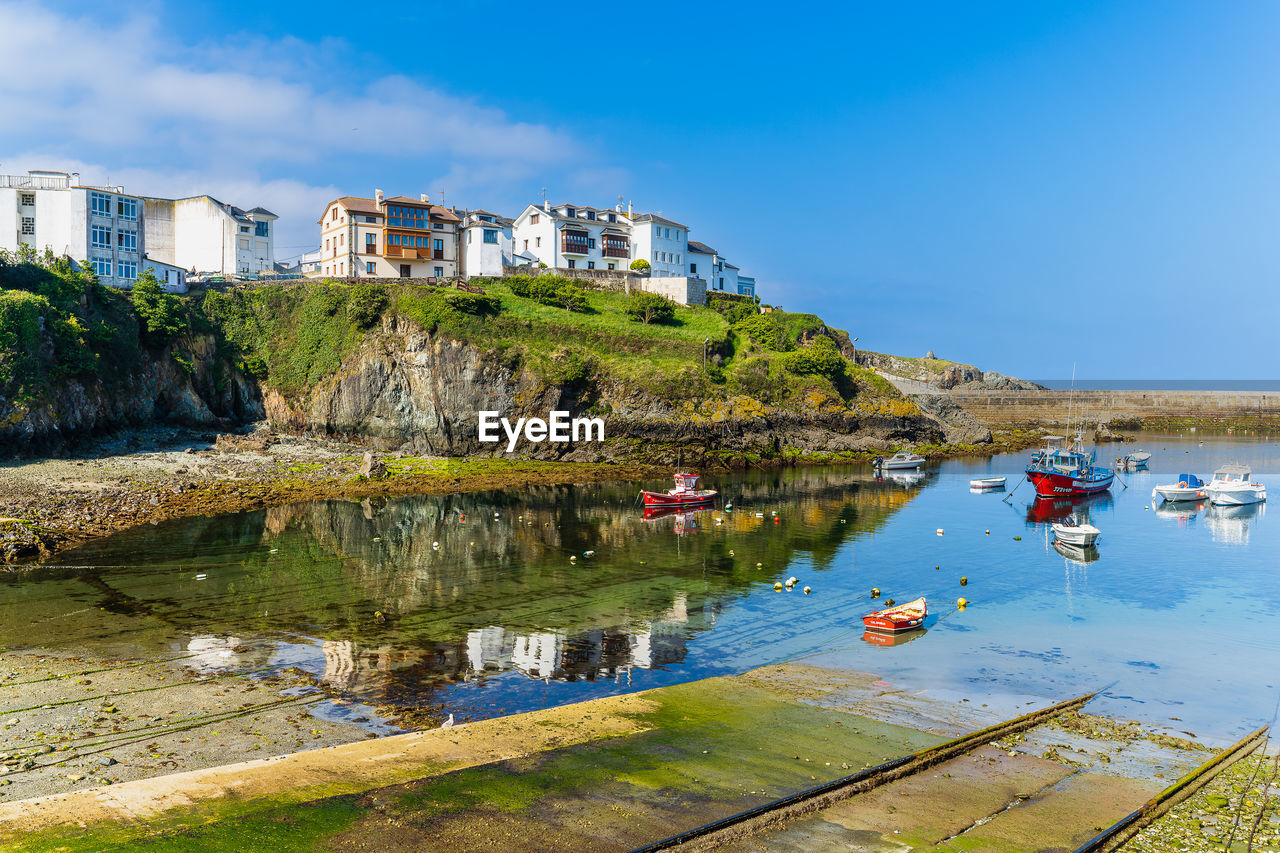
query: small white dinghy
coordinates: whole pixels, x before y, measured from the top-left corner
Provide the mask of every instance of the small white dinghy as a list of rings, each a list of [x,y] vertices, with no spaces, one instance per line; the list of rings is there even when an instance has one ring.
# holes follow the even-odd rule
[[[1004,487],[1007,481],[1007,477],[990,477],[988,478],[976,478],[969,481],[970,487],[974,489],[991,489]]]
[[[1053,524],[1052,528],[1055,538],[1064,544],[1080,546],[1089,546],[1094,544],[1100,535],[1100,530],[1091,524],[1078,522],[1074,519],[1066,519],[1062,522]]]

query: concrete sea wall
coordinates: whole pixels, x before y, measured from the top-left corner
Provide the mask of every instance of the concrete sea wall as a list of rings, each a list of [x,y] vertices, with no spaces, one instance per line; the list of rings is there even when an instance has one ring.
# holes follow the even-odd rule
[[[1280,388],[1274,391],[1194,391],[1088,390],[956,390],[949,393],[949,398],[984,424],[1064,424],[1069,414],[1073,420],[1083,417],[1088,424],[1111,424],[1136,421],[1205,420],[1233,424],[1280,422]]]

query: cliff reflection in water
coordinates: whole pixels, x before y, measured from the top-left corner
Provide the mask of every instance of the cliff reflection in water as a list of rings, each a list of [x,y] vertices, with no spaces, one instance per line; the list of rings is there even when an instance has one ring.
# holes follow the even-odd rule
[[[143,654],[171,654],[174,648],[217,646],[217,638],[238,637],[254,651],[240,656],[262,666],[263,650],[312,643],[323,650],[323,678],[335,687],[368,700],[427,696],[442,684],[486,679],[511,670],[541,681],[628,679],[636,669],[661,669],[684,661],[691,638],[714,627],[721,610],[751,589],[784,577],[800,555],[819,572],[831,567],[841,545],[856,533],[876,530],[919,489],[882,486],[846,469],[823,468],[750,475],[720,482],[734,509],[646,520],[635,501],[639,484],[607,484],[354,502],[329,500],[220,517],[185,520],[128,532],[63,555],[62,563],[79,566],[72,574],[51,570],[0,586],[0,611],[21,607],[30,627],[19,637],[10,618],[2,641],[14,646],[128,647]]]

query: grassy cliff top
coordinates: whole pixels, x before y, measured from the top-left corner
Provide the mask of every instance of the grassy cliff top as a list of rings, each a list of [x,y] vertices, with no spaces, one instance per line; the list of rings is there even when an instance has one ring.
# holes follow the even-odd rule
[[[674,404],[745,397],[773,406],[802,403],[809,407],[903,416],[919,412],[879,376],[848,361],[839,350],[843,334],[830,329],[816,315],[784,312],[761,314],[753,303],[713,297],[711,306],[679,306],[661,299],[666,315],[647,322],[635,318],[638,304],[654,297],[595,288],[589,282],[550,276],[474,280],[484,294],[392,281],[370,281],[353,284],[316,280],[207,293],[202,310],[242,353],[246,366],[288,397],[299,397],[333,374],[366,336],[380,333],[383,318],[403,317],[429,332],[473,345],[513,369],[526,368],[545,382],[620,393],[641,392]]]

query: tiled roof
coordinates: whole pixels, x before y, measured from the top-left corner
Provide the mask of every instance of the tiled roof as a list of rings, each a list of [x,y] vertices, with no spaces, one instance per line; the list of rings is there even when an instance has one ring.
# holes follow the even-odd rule
[[[381,215],[382,213],[378,208],[374,199],[370,198],[360,197],[345,196],[339,198],[334,202],[353,212]]]
[[[430,209],[430,217],[438,219],[448,222],[460,222],[459,217],[455,215],[446,208],[438,205],[433,205]]]
[[[699,241],[689,240],[688,243],[688,249],[690,252],[694,252],[711,255],[717,254],[716,250]]]
[[[688,226],[683,224],[652,213],[641,214],[636,216],[634,221],[639,222],[643,222],[650,221],[681,228],[687,230]]]
[[[251,214],[262,216],[270,216],[275,218],[279,218],[274,213],[262,207],[255,207],[248,212]]]
[[[425,202],[420,199],[416,199],[401,195],[387,198],[384,199],[385,203],[411,204],[418,206],[431,206],[429,202]]]

